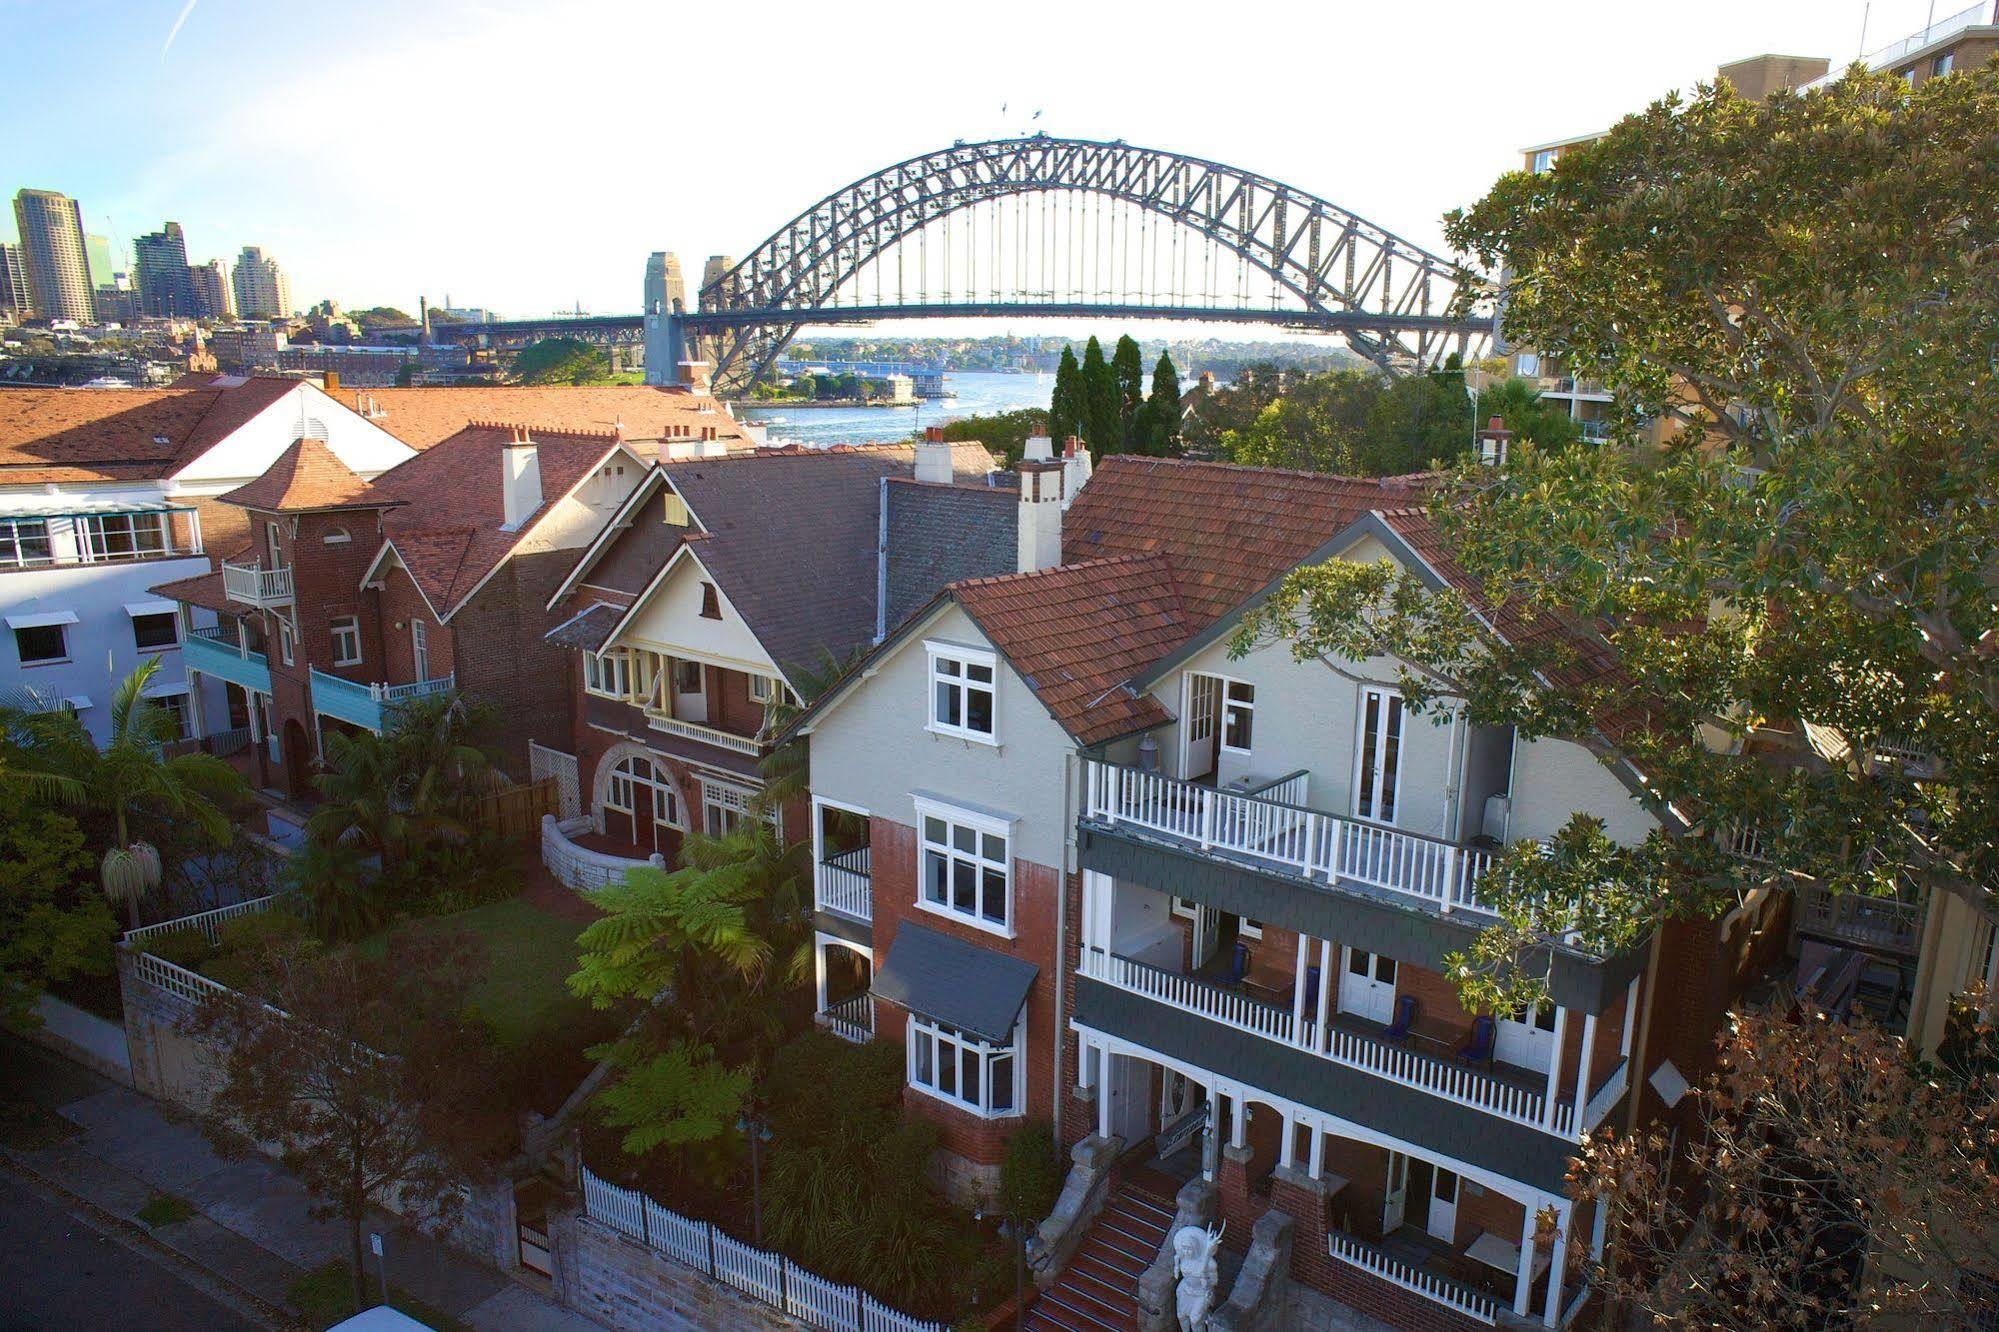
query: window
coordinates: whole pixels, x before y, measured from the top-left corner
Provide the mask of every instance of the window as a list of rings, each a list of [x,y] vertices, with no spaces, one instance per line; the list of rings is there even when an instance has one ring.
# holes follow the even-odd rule
[[[1363,690],[1355,788],[1355,813],[1360,817],[1391,824],[1395,820],[1399,791],[1399,763],[1403,708],[1399,695],[1382,689],[1368,688]]]
[[[615,649],[607,653],[586,652],[584,658],[585,689],[587,693],[621,700],[630,697],[630,661],[623,649]]]
[[[1543,174],[1553,169],[1558,158],[1558,151],[1554,149],[1543,149],[1534,154],[1532,160],[1532,173],[1537,174]]]
[[[995,691],[995,657],[990,653],[932,644],[928,646],[932,691],[929,730],[990,743],[994,737]]]
[[[1380,984],[1393,985],[1396,977],[1396,963],[1394,959],[1381,954],[1372,953],[1356,948],[1348,948],[1347,964],[1349,972],[1358,977],[1369,978]]]
[[[90,561],[135,558],[165,554],[169,550],[164,514],[113,514],[109,515],[88,515],[77,520],[83,559]]]
[[[663,497],[662,510],[663,523],[670,526],[685,527],[689,525],[689,511],[683,498],[675,492],[668,490]]]
[[[649,808],[655,824],[674,829],[682,828],[677,791],[669,777],[644,757],[635,756],[621,761],[612,771],[608,783],[605,807],[627,815],[644,812]]]
[[[701,604],[700,615],[705,618],[721,620],[718,594],[713,584],[703,580],[701,584]]]
[[[350,666],[360,664],[362,660],[362,645],[357,616],[337,617],[331,621],[333,659],[335,666]]]
[[[419,680],[428,680],[430,667],[427,640],[428,626],[426,621],[412,617],[410,622],[412,646],[412,661],[415,678]]]
[[[278,633],[280,656],[282,663],[288,666],[294,663],[294,643],[292,630],[288,621],[281,619],[278,622]]]
[[[14,633],[19,661],[24,666],[60,662],[68,659],[65,628],[62,624],[14,628]]]
[[[749,698],[755,702],[767,705],[772,701],[774,680],[770,677],[754,674],[747,676]]]
[[[677,693],[688,694],[699,694],[703,692],[703,667],[700,662],[679,658],[672,658],[673,666],[673,688]]]
[[[1022,1079],[1023,1062],[1019,1057],[1020,1027],[1017,1023],[1011,1043],[994,1046],[975,1036],[912,1014],[907,1024],[908,1080],[911,1086],[978,1114],[997,1117],[1017,1113],[1023,1099]]]
[[[1932,76],[1942,76],[1951,73],[1954,67],[1954,52],[1946,52],[1936,56],[1932,64]]]
[[[51,563],[53,558],[46,520],[37,519],[0,519],[0,567],[27,567]]]
[[[1540,375],[1540,364],[1538,352],[1523,352],[1518,354],[1516,361],[1516,375],[1525,378],[1534,378]]]
[[[140,651],[156,651],[175,647],[179,644],[177,616],[169,611],[131,616],[136,646]]]
[[[323,543],[327,545],[346,544],[352,542],[351,533],[343,527],[335,527],[324,536]]]
[[[1245,682],[1230,681],[1226,683],[1222,743],[1224,749],[1248,754],[1252,747],[1253,733],[1254,686]]]
[[[948,915],[993,932],[1011,932],[1009,829],[1004,821],[919,800],[917,807],[920,823],[920,907]]]
[[[1556,1006],[1551,1002],[1544,1000],[1535,1005],[1531,1013],[1527,1005],[1523,1004],[1516,1009],[1510,1017],[1513,1022],[1530,1027],[1541,1032],[1552,1034],[1556,1026]]]
[[[746,819],[756,817],[752,807],[756,793],[746,788],[705,780],[701,783],[703,804],[703,832],[712,837],[725,837],[736,831]],[[778,826],[777,813],[773,811],[762,816],[774,827]]]
[[[152,700],[172,719],[173,739],[178,740],[187,737],[190,733],[189,722],[189,706],[188,695],[183,692],[158,696]]]
[[[268,561],[271,568],[283,567],[282,548],[279,523],[269,520],[266,525],[267,551]]]

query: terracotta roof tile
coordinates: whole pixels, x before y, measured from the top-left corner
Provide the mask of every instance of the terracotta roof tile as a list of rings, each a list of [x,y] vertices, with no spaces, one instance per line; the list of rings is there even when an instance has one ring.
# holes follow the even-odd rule
[[[69,389],[25,387],[0,389],[0,484],[36,484],[98,480],[158,479],[175,473],[295,387],[298,381],[256,376],[224,387],[153,389]]]
[[[372,406],[374,423],[416,450],[427,450],[477,421],[517,422],[551,432],[608,432],[621,422],[626,440],[653,441],[668,438],[700,438],[704,428],[715,429],[717,439],[736,449],[751,445],[738,422],[711,397],[669,387],[637,386],[443,386],[402,388],[342,389],[332,396],[367,416]]]
[[[229,601],[224,592],[221,572],[212,572],[166,583],[149,588],[149,592],[164,598],[205,608],[223,614],[234,615],[240,613],[241,607]]]
[[[294,441],[258,478],[219,497],[222,502],[268,512],[295,512],[347,508],[381,507],[399,501],[375,493],[368,482],[342,462],[323,441],[307,438]]]

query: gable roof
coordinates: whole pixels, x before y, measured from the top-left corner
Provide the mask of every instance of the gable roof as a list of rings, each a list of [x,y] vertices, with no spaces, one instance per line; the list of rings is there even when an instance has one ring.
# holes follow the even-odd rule
[[[45,484],[166,478],[190,463],[295,388],[301,381],[268,377],[253,377],[202,388],[122,389],[0,388],[0,484]]]
[[[303,437],[287,447],[259,477],[219,497],[221,502],[268,512],[297,512],[352,508],[373,508],[401,502],[377,493],[369,482],[342,462],[323,441]]]
[[[881,638],[931,601],[942,586],[956,581],[1013,571],[1017,561],[1018,491],[993,486],[933,484],[899,476],[887,478],[882,486],[875,636]]]
[[[343,389],[333,396],[409,446],[423,452],[451,437],[478,420],[516,422],[550,433],[605,433],[620,425],[626,440],[699,439],[704,429],[714,429],[716,438],[735,448],[748,448],[751,442],[739,423],[711,397],[668,386],[532,386],[504,385]]]

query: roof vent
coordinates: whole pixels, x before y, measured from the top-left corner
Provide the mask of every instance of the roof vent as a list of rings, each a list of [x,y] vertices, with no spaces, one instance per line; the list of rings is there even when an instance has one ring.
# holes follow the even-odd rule
[[[161,434],[157,434],[152,437],[152,442],[157,445],[166,445],[170,443],[169,437]]]

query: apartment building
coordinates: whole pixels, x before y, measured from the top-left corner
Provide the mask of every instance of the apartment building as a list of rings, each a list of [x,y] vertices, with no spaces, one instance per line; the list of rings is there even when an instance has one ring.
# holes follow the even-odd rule
[[[846,1034],[905,1045],[908,1107],[943,1130],[943,1174],[967,1193],[993,1181],[1007,1136],[1032,1119],[1119,1167],[1103,1214],[1116,1229],[1126,1193],[1170,1217],[1176,1189],[1195,1179],[1236,1244],[1273,1208],[1293,1218],[1295,1280],[1401,1328],[1565,1322],[1587,1298],[1580,1272],[1604,1239],[1598,1218],[1566,1197],[1566,1165],[1581,1135],[1608,1121],[1673,1120],[1688,1085],[1703,1074],[1724,1008],[1781,944],[1782,900],[1764,892],[1722,924],[1679,924],[1619,956],[1597,956],[1559,938],[1543,943],[1551,998],[1534,1012],[1476,1014],[1461,1007],[1442,961],[1493,919],[1479,899],[1479,876],[1501,846],[1547,838],[1580,810],[1629,843],[1674,817],[1644,800],[1639,775],[1577,745],[1471,725],[1457,707],[1416,718],[1402,706],[1392,662],[1298,662],[1284,643],[1231,657],[1227,636],[1273,581],[1306,562],[1385,559],[1473,594],[1422,510],[1425,479],[1358,480],[1196,463],[1113,457],[1076,493],[1055,461],[1021,465],[1017,572],[949,584],[794,724],[810,742],[822,1006]],[[1034,1314],[1044,1327],[1127,1326],[1137,1301],[1129,1232],[1084,1247]]]
[[[93,321],[92,279],[77,200],[51,190],[21,189],[14,198],[14,211],[31,306],[22,311],[49,320],[67,320],[85,326]]]
[[[884,632],[885,618],[927,598],[948,578],[1010,564],[1012,496],[989,485],[992,457],[980,444],[947,444],[934,435],[916,446],[765,450],[724,457],[667,457],[646,474],[548,602],[557,624],[548,638],[575,653],[575,749],[543,758],[574,792],[560,840],[543,848],[552,870],[576,887],[592,886],[649,857],[673,858],[686,831],[723,835],[753,813],[771,746],[770,709],[815,693],[823,679]],[[787,840],[807,835],[803,804],[770,813]]]

